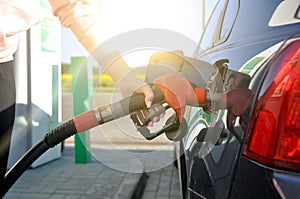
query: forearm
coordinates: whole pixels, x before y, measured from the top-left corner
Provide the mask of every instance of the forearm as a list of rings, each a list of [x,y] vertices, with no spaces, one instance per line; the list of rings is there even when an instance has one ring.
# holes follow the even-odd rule
[[[61,22],[62,26],[70,28],[73,33],[78,40],[90,54],[94,57],[101,67],[103,71],[104,70],[110,75],[111,75],[114,81],[116,82],[121,78],[123,74],[127,73],[129,69],[127,65],[116,49],[112,46],[110,46],[107,42],[103,45],[106,39],[106,34],[97,21],[97,15],[90,4],[84,0],[49,0],[53,10],[53,14],[58,17]]]

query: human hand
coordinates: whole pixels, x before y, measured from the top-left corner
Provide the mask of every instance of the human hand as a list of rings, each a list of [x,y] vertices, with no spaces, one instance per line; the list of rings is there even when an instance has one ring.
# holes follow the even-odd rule
[[[141,122],[142,123],[148,126],[153,126],[154,124],[155,123],[160,121],[160,118],[163,118],[165,113],[164,109],[161,105],[157,105],[157,104],[152,106],[152,102],[154,98],[154,94],[151,88],[147,83],[140,79],[135,76],[132,72],[129,72],[123,76],[118,82],[118,86],[123,97],[128,97],[134,94],[135,93],[140,93],[145,95],[145,104],[147,108],[144,109],[136,112],[136,114],[138,118]]]
[[[144,109],[140,111],[137,111],[136,114],[142,124],[145,125],[152,127],[154,124],[155,123],[159,122],[161,118],[163,118],[165,115],[165,109],[162,105],[158,104],[154,104],[151,108],[147,109]]]
[[[144,81],[136,77],[132,71],[127,65],[125,61],[122,57],[117,51],[113,51],[112,53],[108,54],[105,58],[100,60],[103,66],[107,65],[106,69],[106,73],[109,74],[117,85],[123,97],[129,97],[136,93],[141,93],[145,95],[145,104],[147,108],[143,110],[139,111],[138,116],[139,120],[144,121],[148,121],[147,117],[153,112],[154,108],[151,108],[153,99],[154,99],[154,94],[150,86]],[[153,117],[147,126],[153,125],[154,122],[158,122],[160,119],[160,117]]]

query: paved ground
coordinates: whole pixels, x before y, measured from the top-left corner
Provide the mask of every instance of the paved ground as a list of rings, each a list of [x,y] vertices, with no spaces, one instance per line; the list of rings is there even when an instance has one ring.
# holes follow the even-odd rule
[[[149,177],[144,193],[142,198],[145,199],[179,199],[181,198],[178,177],[177,169],[171,165],[163,168],[159,170],[154,172],[148,173]]]
[[[180,193],[177,169],[171,164],[174,160],[173,143],[162,136],[152,141],[147,141],[143,138],[135,131],[129,118],[124,118],[117,121],[109,123],[93,129],[89,132],[91,141],[90,144],[92,157],[92,161],[86,164],[78,164],[74,163],[74,139],[71,138],[65,141],[65,148],[61,158],[34,169],[27,170],[24,174],[11,189],[4,199],[26,198],[35,199],[45,198],[62,199],[116,198],[130,198],[136,189],[138,183],[140,179],[147,182],[142,199],[173,199],[180,198]],[[63,122],[72,116],[72,99],[69,93],[63,95]],[[96,104],[99,102],[106,104],[110,102],[109,98],[102,94],[94,99],[94,104],[91,108],[98,107],[103,104]],[[143,174],[147,174],[147,179]],[[101,96],[101,100],[97,99]]]
[[[17,198],[28,199],[89,199],[130,198],[138,182],[141,178],[141,173],[135,173],[118,171],[107,166],[93,158],[92,162],[85,164],[75,164],[74,161],[73,147],[66,147],[62,157],[54,161],[37,168],[27,170],[19,179],[10,190],[4,198],[7,199],[15,199]],[[152,172],[145,173],[148,175],[147,182],[142,199],[173,199],[180,198],[178,177],[176,168],[171,165]]]

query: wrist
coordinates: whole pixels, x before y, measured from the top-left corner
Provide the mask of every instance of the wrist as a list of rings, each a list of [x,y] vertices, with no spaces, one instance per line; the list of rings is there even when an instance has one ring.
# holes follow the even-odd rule
[[[117,83],[117,85],[123,96],[123,97],[127,97],[133,95],[134,92],[139,93],[143,93],[143,90],[141,90],[142,87],[146,85],[148,85],[141,79],[137,78],[133,72],[132,71],[128,71],[120,76],[120,78],[116,81]]]
[[[134,76],[131,71],[131,70],[128,66],[125,61],[117,51],[113,51],[113,52],[104,57],[106,65],[104,69],[107,74],[109,74],[116,83],[126,76],[133,78],[132,76]]]

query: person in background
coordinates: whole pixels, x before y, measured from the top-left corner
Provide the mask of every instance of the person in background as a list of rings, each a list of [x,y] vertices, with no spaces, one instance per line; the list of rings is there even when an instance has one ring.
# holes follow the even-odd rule
[[[13,65],[13,57],[18,45],[18,37],[20,32],[28,30],[34,25],[40,22],[41,18],[33,6],[37,0],[0,0],[0,95],[1,93],[0,102],[0,188],[6,173],[12,131],[14,120],[16,95]],[[97,18],[91,5],[85,0],[48,0],[52,7],[53,14],[59,18],[61,25],[70,29],[78,40],[91,55],[97,60],[100,65],[112,78],[116,82],[123,96],[126,96],[133,92],[145,94],[145,104],[150,109],[154,95],[149,85],[136,77],[131,73],[129,68],[116,49],[106,47],[105,49],[99,48],[104,41],[104,33],[100,26],[97,22]],[[149,125],[153,125],[153,122],[159,121],[159,117],[155,117]]]

